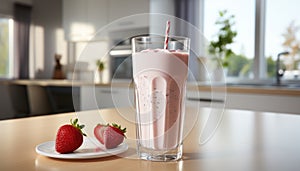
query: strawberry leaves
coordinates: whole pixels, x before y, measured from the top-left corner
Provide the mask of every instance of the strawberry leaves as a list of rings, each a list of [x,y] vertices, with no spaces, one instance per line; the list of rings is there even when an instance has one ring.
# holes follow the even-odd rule
[[[123,128],[122,130],[121,125],[115,124],[117,123],[112,123],[112,126],[119,129],[124,135],[126,132],[126,128]],[[108,123],[108,125],[109,125],[109,124]]]
[[[86,126],[84,125],[80,125],[78,122],[78,118],[76,118],[73,122],[71,118],[70,121],[71,125],[78,129],[79,129],[79,131],[83,134],[81,135],[86,136],[86,134],[82,132],[82,129]]]

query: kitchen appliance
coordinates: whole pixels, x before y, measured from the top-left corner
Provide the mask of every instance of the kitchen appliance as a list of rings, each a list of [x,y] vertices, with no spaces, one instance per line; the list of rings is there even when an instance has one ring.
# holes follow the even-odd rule
[[[132,59],[131,52],[132,54],[131,45],[131,38],[136,36],[143,35],[148,35],[149,33],[149,29],[150,28],[147,27],[143,28],[134,28],[126,30],[121,30],[113,31],[109,33],[111,50],[109,52],[110,70],[110,74],[111,80],[118,81],[125,81],[132,80]]]
[[[132,52],[130,43],[126,40],[121,42],[111,50],[109,54],[110,56],[110,60],[111,68],[110,66],[111,72],[111,78],[115,80],[115,79],[119,79],[117,80],[123,79],[127,80],[128,79],[132,79],[132,59],[131,54]]]

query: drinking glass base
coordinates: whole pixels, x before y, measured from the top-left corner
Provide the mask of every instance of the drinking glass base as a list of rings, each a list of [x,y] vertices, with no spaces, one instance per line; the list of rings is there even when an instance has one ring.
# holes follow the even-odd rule
[[[157,150],[141,147],[138,148],[138,154],[140,158],[144,160],[155,161],[176,161],[181,159],[182,157],[182,144],[178,146],[178,148],[170,150]]]

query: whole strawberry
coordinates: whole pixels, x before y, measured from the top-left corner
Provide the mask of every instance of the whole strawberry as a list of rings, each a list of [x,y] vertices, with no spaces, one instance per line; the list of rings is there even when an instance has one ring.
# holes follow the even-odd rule
[[[78,120],[77,117],[74,121],[70,120],[71,124],[67,124],[60,127],[57,133],[56,138],[55,144],[55,148],[58,153],[62,153],[62,154],[66,153],[70,153],[74,151],[80,147],[83,142],[83,136],[86,136],[82,131],[81,129],[84,128],[84,125],[80,125],[78,124]]]
[[[111,149],[116,147],[123,142],[125,136],[126,130],[126,128],[122,129],[121,126],[120,126],[116,124],[108,125],[110,124],[105,125],[99,124],[94,128],[94,134],[97,140],[102,144],[108,149]]]

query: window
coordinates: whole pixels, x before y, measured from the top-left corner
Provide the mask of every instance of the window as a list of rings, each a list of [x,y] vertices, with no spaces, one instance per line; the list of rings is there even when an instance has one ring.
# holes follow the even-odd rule
[[[290,53],[287,55],[282,55],[281,58],[282,68],[287,69],[284,75],[284,79],[297,79],[299,76],[300,62],[300,58],[299,54],[300,50],[300,17],[299,12],[300,0],[290,0],[286,1],[278,0],[270,0],[266,2],[266,15],[265,38],[265,56],[267,60],[268,77],[274,77],[276,72],[275,69],[275,61],[279,53],[288,51]]]
[[[233,53],[227,63],[228,69],[227,77],[232,78],[252,78],[253,76],[252,68],[254,56],[254,49],[255,27],[255,1],[251,0],[224,0],[220,1],[204,0],[204,35],[209,42],[213,41],[217,41],[218,37],[217,34],[220,33],[220,24],[216,24],[216,21],[222,19],[230,17],[231,15],[235,16],[230,20],[233,24],[231,29],[237,33],[233,40],[235,41],[230,44],[226,45],[226,47],[232,49]],[[222,18],[218,13],[222,12],[224,16]]]
[[[246,0],[242,1],[238,0],[225,0],[221,1],[199,0],[205,3],[201,7],[203,14],[204,21],[199,22],[203,24],[204,30],[204,34],[208,41],[215,41],[220,28],[215,22],[217,21],[219,12],[226,10],[229,15],[234,15],[234,24],[232,28],[237,34],[233,43],[227,46],[229,48],[235,53],[230,59],[228,70],[227,81],[232,80],[228,78],[234,78],[234,80],[249,79],[250,81],[255,80],[274,80],[276,73],[276,60],[279,53],[284,52],[289,52],[289,55],[281,55],[281,60],[280,65],[285,71],[283,79],[290,80],[300,80],[300,17],[298,8],[300,5],[300,1],[296,0],[288,0],[288,2],[280,0]]]
[[[4,18],[0,16],[0,78],[12,78],[13,68],[12,66],[13,62],[13,20],[8,18]]]

